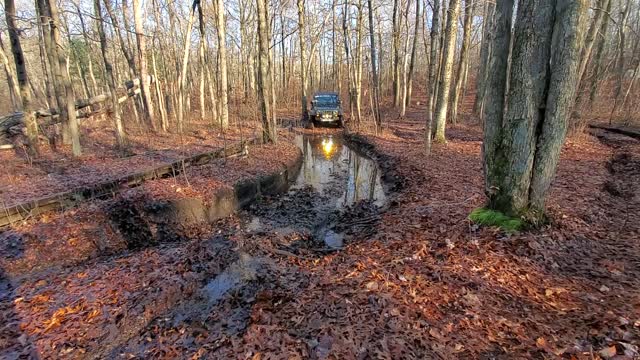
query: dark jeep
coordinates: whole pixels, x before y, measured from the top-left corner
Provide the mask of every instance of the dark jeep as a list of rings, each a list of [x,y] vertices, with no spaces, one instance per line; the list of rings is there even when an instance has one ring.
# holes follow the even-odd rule
[[[339,94],[335,92],[318,92],[313,97],[311,108],[309,112],[309,118],[314,125],[327,124],[336,124],[341,128],[343,125],[343,113],[339,96]]]

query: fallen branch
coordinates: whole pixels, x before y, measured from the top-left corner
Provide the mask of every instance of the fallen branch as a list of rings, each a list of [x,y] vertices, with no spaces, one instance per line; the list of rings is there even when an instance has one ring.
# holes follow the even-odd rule
[[[0,142],[7,143],[12,136],[23,133],[24,124],[22,112],[17,112],[6,116],[0,117]],[[102,94],[86,99],[77,99],[75,104],[77,112],[77,119],[87,118],[106,112],[105,108],[98,109],[88,112],[83,112],[80,110],[108,101],[111,97],[107,94]],[[60,122],[57,109],[43,109],[35,111],[36,118],[40,127],[46,127]],[[126,94],[118,99],[118,103],[123,103],[129,98],[140,94],[139,79],[135,79],[125,82]],[[155,80],[151,76],[151,81]]]
[[[636,139],[640,139],[640,130],[629,128],[611,126],[591,124],[588,126],[591,128],[599,129],[628,136]]]

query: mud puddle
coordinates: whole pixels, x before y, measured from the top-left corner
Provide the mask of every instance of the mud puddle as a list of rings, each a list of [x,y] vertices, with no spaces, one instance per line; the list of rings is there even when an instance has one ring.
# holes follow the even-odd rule
[[[298,175],[286,194],[262,199],[239,214],[245,225],[232,237],[237,257],[217,275],[205,281],[193,297],[187,299],[164,316],[153,320],[146,329],[112,354],[143,357],[165,357],[173,351],[181,356],[202,352],[207,357],[227,358],[225,351],[236,346],[252,324],[269,323],[268,318],[263,319],[262,308],[274,313],[291,304],[308,285],[308,276],[290,262],[278,260],[279,255],[288,254],[303,258],[320,257],[340,249],[355,237],[363,238],[373,234],[382,209],[387,203],[377,163],[345,145],[341,137],[333,136],[300,136],[294,140],[303,152],[303,161]]]
[[[366,218],[365,222],[370,223],[388,202],[382,185],[380,172],[376,163],[347,146],[341,136],[314,136],[298,135],[295,140],[296,145],[303,151],[303,162],[296,180],[286,194],[278,197],[268,198],[255,204],[244,214],[247,218],[247,230],[256,233],[274,232],[281,237],[288,237],[296,233],[318,250],[328,251],[342,248],[351,234],[345,231],[345,224],[351,223],[353,215]]]

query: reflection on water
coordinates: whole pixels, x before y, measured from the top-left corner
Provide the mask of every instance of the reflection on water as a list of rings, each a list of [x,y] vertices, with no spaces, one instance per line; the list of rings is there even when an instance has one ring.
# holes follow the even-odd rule
[[[379,206],[384,205],[386,198],[381,184],[380,175],[374,161],[362,156],[343,144],[340,137],[324,136],[297,136],[296,143],[303,151],[303,164],[297,179],[295,186],[311,186],[320,193],[327,193],[335,204],[326,204],[336,208],[340,208],[351,205],[359,201],[368,200]]]

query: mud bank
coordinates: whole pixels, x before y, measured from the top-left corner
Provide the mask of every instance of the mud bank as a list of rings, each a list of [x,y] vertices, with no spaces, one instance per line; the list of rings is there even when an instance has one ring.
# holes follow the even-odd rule
[[[255,147],[248,157],[240,157],[215,161],[207,165],[192,167],[178,178],[160,179],[148,181],[140,186],[115,195],[109,199],[98,200],[61,212],[48,213],[11,226],[0,233],[0,266],[9,277],[14,278],[56,267],[76,265],[91,258],[114,255],[130,250],[137,250],[162,243],[179,241],[187,238],[195,231],[204,232],[217,221],[248,205],[260,197],[276,194],[287,190],[289,182],[297,176],[302,160],[300,151],[291,144],[283,144],[272,148],[264,146]]]

